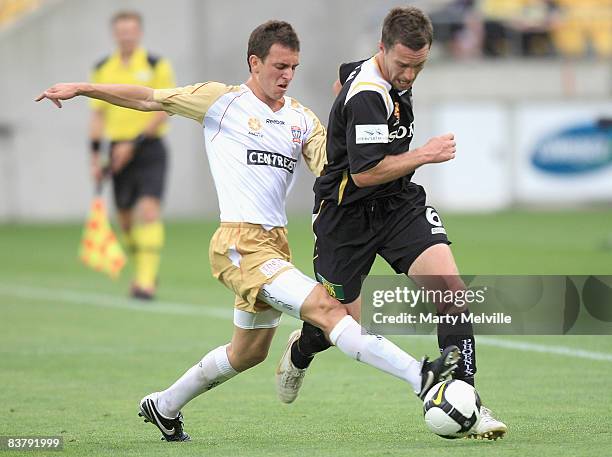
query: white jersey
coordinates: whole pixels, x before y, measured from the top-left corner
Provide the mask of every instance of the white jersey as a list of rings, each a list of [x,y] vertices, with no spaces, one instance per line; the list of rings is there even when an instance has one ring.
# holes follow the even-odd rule
[[[326,162],[325,146],[326,136],[324,127],[313,113],[292,98],[285,97],[284,106],[275,113],[245,85],[229,86],[215,81],[180,88],[155,90],[153,99],[163,105],[163,109],[170,114],[178,114],[195,120],[203,125],[206,149],[219,200],[221,222],[244,222],[260,224],[266,227],[281,227],[287,224],[285,202],[300,160],[302,156],[313,173],[318,177]]]

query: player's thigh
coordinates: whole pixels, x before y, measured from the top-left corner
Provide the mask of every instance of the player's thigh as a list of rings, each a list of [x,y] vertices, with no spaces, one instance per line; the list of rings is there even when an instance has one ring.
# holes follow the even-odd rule
[[[236,371],[243,371],[263,361],[267,356],[273,337],[275,333],[276,327],[268,328],[245,329],[234,325],[234,331],[231,342],[227,350],[230,363]]]
[[[377,246],[377,232],[371,225],[371,220],[368,216],[365,206],[360,203],[347,206],[339,206],[332,202],[325,202],[315,216],[313,222],[313,229],[315,236],[315,246],[313,262],[316,278],[327,290],[330,296],[344,303],[351,303],[360,295],[362,277],[368,275],[376,256]]]
[[[418,286],[429,290],[452,291],[456,292],[465,289],[465,285],[460,275],[450,248],[447,244],[437,244],[426,249],[415,261],[411,266],[407,273],[410,277]],[[451,303],[441,302],[436,304],[438,312],[456,314],[464,311],[466,309]]]
[[[440,275],[457,276],[459,272],[453,255],[450,246],[446,244],[435,244],[424,250],[414,261],[406,273],[410,276],[433,275]]]

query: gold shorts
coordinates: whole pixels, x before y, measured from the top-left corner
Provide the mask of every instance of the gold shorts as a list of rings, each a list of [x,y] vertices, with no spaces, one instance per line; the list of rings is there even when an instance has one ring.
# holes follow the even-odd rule
[[[213,276],[236,294],[235,307],[246,312],[255,313],[269,309],[269,305],[256,299],[261,287],[272,282],[279,274],[295,267],[291,263],[291,255],[288,243],[286,227],[276,227],[268,231],[259,224],[223,222],[214,234],[210,242],[209,251],[210,262]]]

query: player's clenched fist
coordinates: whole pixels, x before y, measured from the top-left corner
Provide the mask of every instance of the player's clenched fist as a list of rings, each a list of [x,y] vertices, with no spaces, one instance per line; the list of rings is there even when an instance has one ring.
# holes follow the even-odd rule
[[[450,133],[432,138],[421,148],[422,150],[423,158],[425,163],[441,163],[455,158],[456,148],[456,143],[454,139],[454,134]]]

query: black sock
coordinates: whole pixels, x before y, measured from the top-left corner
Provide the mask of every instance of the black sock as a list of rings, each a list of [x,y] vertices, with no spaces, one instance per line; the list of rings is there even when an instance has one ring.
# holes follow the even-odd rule
[[[475,387],[475,380],[473,376],[469,377],[465,377],[462,379],[461,380],[469,384],[473,387]]]
[[[291,360],[295,367],[300,369],[304,369],[308,367],[313,359],[315,354],[323,351],[331,347],[331,345],[325,336],[324,332],[318,328],[304,321],[300,338],[294,342],[291,348]]]
[[[461,353],[461,358],[455,371],[453,377],[474,386],[474,376],[477,370],[476,365],[476,347],[472,324],[468,322],[464,323],[460,321],[455,325],[444,323],[438,324],[438,342],[440,351],[451,345],[456,345],[459,349]],[[467,310],[462,314],[468,314]]]

